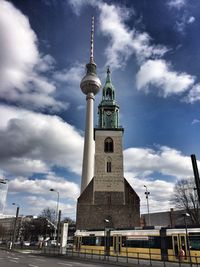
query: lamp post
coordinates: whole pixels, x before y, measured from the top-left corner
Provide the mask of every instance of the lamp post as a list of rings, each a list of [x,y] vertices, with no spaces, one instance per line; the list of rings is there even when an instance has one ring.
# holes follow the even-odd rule
[[[104,255],[107,256],[109,251],[108,236],[107,237],[108,230],[107,225],[109,225],[110,221],[109,219],[104,219],[105,225],[104,237],[105,241],[104,239],[105,252]]]
[[[182,214],[184,218],[185,229],[186,235],[186,243],[188,250],[189,258],[190,262],[190,266],[192,267],[191,257],[190,248],[189,240],[188,235],[188,230],[186,217],[190,217],[190,214],[186,213]]]
[[[14,224],[13,233],[12,240],[10,244],[10,248],[11,250],[13,246],[15,241],[16,233],[17,219],[18,221],[19,210],[20,206],[18,204],[14,203],[11,204],[17,206],[16,210],[16,214]]]
[[[149,206],[149,200],[148,200],[150,193],[148,190],[146,185],[143,186],[147,189],[146,190],[145,193],[147,202],[147,206],[148,216],[148,226],[150,226],[150,219]]]
[[[57,199],[56,214],[56,221],[57,229],[55,227],[54,241],[56,238],[56,230],[58,229],[58,217],[59,203],[59,192],[52,188],[51,187],[50,191],[53,192],[57,193]]]

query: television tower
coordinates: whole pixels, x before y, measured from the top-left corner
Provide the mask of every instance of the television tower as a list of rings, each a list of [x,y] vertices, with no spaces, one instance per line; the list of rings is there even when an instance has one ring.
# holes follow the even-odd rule
[[[94,175],[94,137],[93,114],[93,109],[95,96],[99,91],[101,86],[101,82],[96,73],[96,65],[94,61],[94,17],[92,17],[91,37],[90,42],[90,60],[88,64],[85,65],[87,70],[86,74],[81,81],[80,86],[82,91],[86,96],[86,117],[85,132],[84,147],[83,158],[82,171],[81,190],[81,194],[92,179]]]

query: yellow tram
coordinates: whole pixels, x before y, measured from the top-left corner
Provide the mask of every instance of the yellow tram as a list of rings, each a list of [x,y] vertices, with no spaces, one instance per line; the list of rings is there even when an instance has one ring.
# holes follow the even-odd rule
[[[127,257],[142,259],[173,261],[178,261],[200,263],[200,228],[188,228],[187,231],[183,228],[175,228],[173,229],[169,228],[155,227],[151,229],[147,229],[137,228],[129,230],[121,230],[105,229],[101,231],[83,231],[77,230],[75,233],[75,238],[74,249],[79,252],[86,253],[104,255]],[[184,256],[180,260],[179,253],[181,248],[185,250]]]

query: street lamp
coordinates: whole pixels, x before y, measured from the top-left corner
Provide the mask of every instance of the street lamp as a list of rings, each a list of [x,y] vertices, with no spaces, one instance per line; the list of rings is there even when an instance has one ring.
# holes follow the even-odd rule
[[[189,240],[188,235],[188,230],[186,217],[190,217],[190,214],[189,213],[185,213],[181,215],[184,217],[185,228],[186,236],[186,242],[189,254],[190,266],[192,267],[191,257],[190,248]]]
[[[107,256],[109,252],[109,244],[108,233],[109,229],[107,227],[108,224],[109,226],[110,220],[105,218],[104,220],[105,224],[104,235],[104,247],[105,245],[104,251],[104,255]]]
[[[10,248],[11,250],[13,245],[14,245],[16,234],[16,229],[17,223],[19,212],[19,210],[20,206],[18,204],[14,203],[11,204],[17,206],[16,210],[16,214],[14,224],[13,233],[12,240],[10,244]]]
[[[56,231],[58,229],[58,225],[59,221],[58,223],[59,216],[58,218],[59,204],[59,192],[52,188],[51,187],[50,191],[53,192],[57,193],[57,200],[56,215],[56,219],[57,229],[55,227],[55,235],[54,239],[56,239]]]
[[[146,190],[145,192],[147,203],[148,217],[148,226],[150,226],[150,219],[149,206],[149,200],[148,200],[150,192],[148,190],[146,185],[143,186],[147,189]]]

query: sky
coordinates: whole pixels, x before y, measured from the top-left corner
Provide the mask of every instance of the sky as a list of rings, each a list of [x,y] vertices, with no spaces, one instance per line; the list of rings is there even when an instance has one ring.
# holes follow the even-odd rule
[[[141,213],[147,213],[144,184],[148,187],[150,212],[166,211],[174,207],[171,202],[174,184],[182,178],[189,178],[193,176],[190,154],[194,154],[200,159],[199,141],[200,119],[200,35],[200,1],[178,0],[123,0],[108,1],[104,0],[0,0],[0,177],[8,180],[8,192],[4,214],[14,214],[16,208],[11,204],[15,201],[20,207],[20,214],[26,215],[30,214],[37,215],[45,208],[56,208],[57,193],[48,191],[51,187],[60,193],[59,207],[62,211],[62,216],[75,218],[76,210],[76,200],[80,193],[80,189],[86,106],[85,96],[80,89],[80,82],[85,73],[85,64],[89,62],[91,19],[95,15],[94,57],[98,75],[104,86],[106,75],[106,67],[110,66],[113,84],[116,91],[116,100],[120,107],[120,123],[124,128],[123,142],[124,150],[124,175],[141,199]],[[98,121],[97,108],[102,96],[102,91],[96,96],[94,112],[95,126]],[[0,200],[4,197],[1,192]]]

